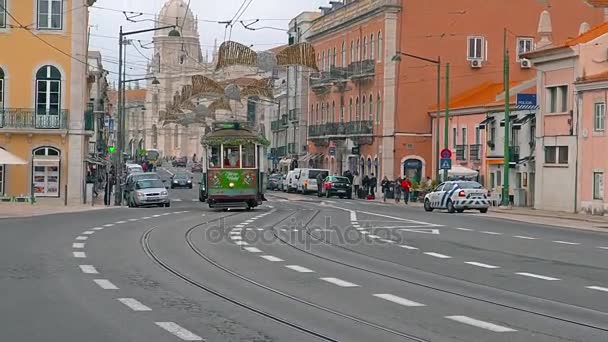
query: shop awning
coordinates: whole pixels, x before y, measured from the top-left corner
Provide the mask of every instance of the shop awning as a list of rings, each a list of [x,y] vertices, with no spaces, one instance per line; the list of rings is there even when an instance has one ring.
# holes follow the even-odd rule
[[[310,160],[315,160],[323,158],[324,154],[322,153],[316,152],[318,153],[309,153],[307,154],[298,161],[303,162],[307,162]]]
[[[518,115],[510,115],[510,124],[514,124],[517,120]],[[503,127],[505,126],[505,122],[504,117],[500,122],[500,126]]]
[[[518,119],[513,122],[513,126],[514,128],[523,126],[525,123],[535,118],[536,114],[534,113],[530,114],[528,114],[523,117]]]
[[[1,148],[0,149],[0,165],[23,165],[28,164],[28,162],[5,150]]]
[[[455,177],[472,178],[476,177],[479,173],[478,171],[459,165],[455,165],[449,170],[448,171],[448,176],[451,177]]]
[[[479,123],[479,128],[481,129],[485,129],[486,125],[493,121],[494,119],[494,117],[486,117],[483,121]]]

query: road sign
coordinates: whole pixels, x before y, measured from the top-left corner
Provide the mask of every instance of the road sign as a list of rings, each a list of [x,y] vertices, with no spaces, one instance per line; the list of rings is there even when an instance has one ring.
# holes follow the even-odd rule
[[[452,160],[448,158],[442,158],[440,162],[440,169],[445,170],[450,170],[452,167]]]
[[[360,147],[358,146],[356,147],[352,147],[351,154],[355,155],[359,155],[360,153]]]
[[[539,106],[537,104],[537,95],[535,94],[517,94],[516,97],[516,108],[520,110],[530,110],[539,109]]]
[[[446,148],[445,148],[441,150],[440,155],[442,159],[450,159],[452,157],[452,153],[450,149]]]

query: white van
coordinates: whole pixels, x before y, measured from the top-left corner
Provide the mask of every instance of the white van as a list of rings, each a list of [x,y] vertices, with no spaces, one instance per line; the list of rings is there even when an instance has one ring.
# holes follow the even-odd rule
[[[295,170],[293,170],[288,172],[284,182],[283,190],[289,193],[292,192],[296,192],[297,190],[297,176]]]
[[[323,176],[322,177],[324,180],[330,174],[330,170],[324,169],[301,169],[299,175],[297,186],[298,187],[297,191],[306,194],[312,192],[317,192],[317,177],[320,172]]]

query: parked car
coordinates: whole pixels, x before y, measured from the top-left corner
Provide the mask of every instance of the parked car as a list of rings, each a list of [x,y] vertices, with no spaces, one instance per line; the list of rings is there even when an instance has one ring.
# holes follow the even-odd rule
[[[187,188],[191,189],[193,188],[192,181],[192,177],[184,173],[178,173],[171,177],[171,189],[180,188]]]
[[[284,174],[282,174],[280,179],[278,183],[278,190],[281,191],[285,191],[285,185],[286,175]]]
[[[194,173],[199,173],[203,172],[203,168],[201,163],[196,163],[191,166],[191,172]]]
[[[267,185],[267,189],[272,190],[277,190],[280,188],[279,184],[282,183],[282,175],[280,174],[272,174],[274,175],[270,175],[268,181]]]
[[[162,181],[154,179],[146,179],[135,182],[134,192],[133,190],[127,199],[127,203],[129,207],[136,207],[153,205],[158,206],[170,207],[170,201],[168,192]]]
[[[161,180],[161,177],[156,173],[135,172],[128,175],[123,185],[123,189],[124,199],[128,199],[130,193],[135,190],[135,183],[140,180]]]
[[[284,190],[288,193],[297,191],[297,172],[299,175],[299,169],[295,169],[297,170],[292,170],[288,172],[287,176],[284,182]]]
[[[142,167],[140,165],[136,164],[126,164],[125,166],[127,175],[128,174],[135,173],[142,173],[144,172]]]
[[[320,173],[323,179],[330,175],[330,171],[326,169],[316,169],[302,168],[299,173],[297,177],[297,191],[306,194],[310,192],[316,193],[318,191],[317,182],[317,177]]]
[[[478,210],[482,213],[487,213],[491,201],[488,197],[488,191],[480,183],[473,181],[448,181],[438,185],[434,190],[426,195],[424,201],[424,208],[428,213],[436,209],[446,209],[450,213],[456,212],[461,213],[465,210],[471,209]]]
[[[187,157],[178,157],[172,161],[172,166],[175,167],[186,167],[187,165]]]
[[[337,176],[329,176],[324,179],[322,189],[322,193],[318,194],[319,197],[324,195],[328,198],[332,196],[337,196],[342,199],[345,198],[352,199],[352,185],[349,179],[345,177]]]

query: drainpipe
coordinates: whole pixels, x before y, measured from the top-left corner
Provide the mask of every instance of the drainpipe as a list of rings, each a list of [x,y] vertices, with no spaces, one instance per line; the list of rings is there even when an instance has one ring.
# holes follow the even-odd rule
[[[580,106],[579,105],[581,97],[580,93],[578,91],[574,94],[575,100],[572,118],[572,124],[576,126],[574,126],[574,130],[576,138],[576,148],[575,171],[575,177],[574,182],[575,186],[574,197],[574,213],[577,213],[579,210],[578,200],[579,196],[578,197],[579,187],[578,183],[579,167],[579,153],[580,155],[579,146],[579,141],[581,137],[579,130],[579,110]]]

